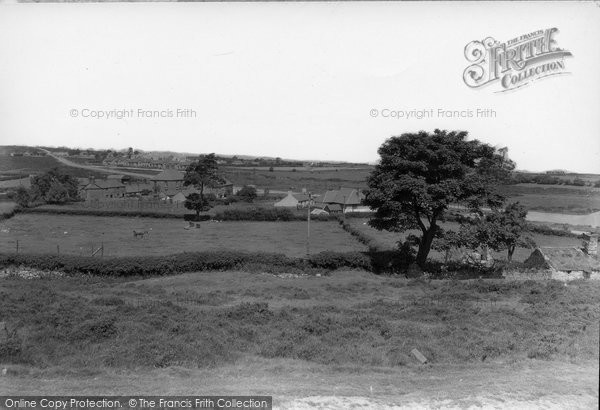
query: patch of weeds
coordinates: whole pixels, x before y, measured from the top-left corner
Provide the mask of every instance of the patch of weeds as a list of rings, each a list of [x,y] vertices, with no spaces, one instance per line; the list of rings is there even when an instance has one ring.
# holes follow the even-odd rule
[[[102,297],[98,297],[92,300],[91,303],[95,305],[104,306],[117,306],[124,305],[125,301],[119,297],[117,296],[104,296]]]

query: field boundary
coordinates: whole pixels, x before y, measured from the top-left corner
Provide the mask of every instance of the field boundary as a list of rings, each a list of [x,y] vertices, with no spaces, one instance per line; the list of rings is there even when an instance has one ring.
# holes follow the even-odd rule
[[[211,251],[207,252],[188,252],[163,256],[125,257],[100,257],[69,255],[0,253],[0,268],[7,268],[18,266],[50,271],[61,271],[67,274],[88,274],[102,276],[139,276],[164,275],[200,271],[247,270],[255,272],[280,273],[285,272],[309,274],[322,273],[323,270],[334,270],[339,268],[362,269],[368,271],[375,270],[369,253],[357,252],[338,252],[324,251],[306,258],[297,258],[275,253],[230,251]]]

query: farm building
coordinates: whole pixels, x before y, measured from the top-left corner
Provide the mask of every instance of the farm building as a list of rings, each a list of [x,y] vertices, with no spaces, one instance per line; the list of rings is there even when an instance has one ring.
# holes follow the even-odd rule
[[[534,250],[527,260],[524,263],[524,267],[544,270],[550,272],[553,279],[566,280],[586,278],[592,277],[600,279],[600,262],[595,254],[590,254],[579,248],[575,247],[542,247]],[[597,247],[597,234],[594,239]]]
[[[126,196],[131,197],[136,197],[148,194],[153,192],[153,184],[147,183],[133,183],[131,184],[127,184],[125,190],[126,188]]]
[[[109,198],[121,198],[125,196],[126,188],[124,184],[117,180],[96,180],[92,177],[89,184],[84,187],[85,197],[86,200],[97,200]]]
[[[357,189],[347,188],[341,188],[338,190],[330,190],[326,192],[322,199],[321,203],[328,205],[338,205],[344,213],[347,212],[368,212],[371,210],[367,207],[362,205],[362,200],[364,199],[364,195]]]
[[[295,194],[290,191],[283,199],[273,205],[277,207],[301,208],[305,208],[313,204],[313,200],[306,194]]]
[[[314,204],[314,207],[315,211],[321,211],[318,213],[341,213],[342,211],[342,206],[339,204],[333,203],[329,204],[321,203],[323,202],[318,202]],[[318,214],[315,212],[313,212],[313,214]]]
[[[161,192],[178,191],[183,189],[184,173],[180,171],[173,169],[166,169],[150,179],[153,183],[156,191]]]
[[[184,184],[184,172],[174,169],[166,169],[151,179],[154,184],[157,192],[164,192],[169,198],[175,195],[179,192],[185,189]],[[233,194],[233,183],[227,180],[224,183],[215,187],[204,187],[204,193],[207,194],[211,193],[220,198],[222,198]]]

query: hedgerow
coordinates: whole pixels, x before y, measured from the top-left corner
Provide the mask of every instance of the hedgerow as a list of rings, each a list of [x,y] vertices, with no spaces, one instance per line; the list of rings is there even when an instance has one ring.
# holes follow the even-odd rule
[[[58,270],[70,274],[87,274],[105,276],[132,276],[165,275],[186,272],[243,269],[247,266],[251,266],[253,271],[262,266],[283,271],[290,269],[313,273],[317,269],[358,268],[368,270],[372,269],[369,255],[358,252],[341,253],[337,252],[324,252],[313,255],[307,259],[288,257],[282,254],[256,252],[252,253],[233,251],[221,251],[217,252],[192,252],[163,256],[125,257],[91,257],[71,255],[13,254],[0,254],[0,267],[21,266],[43,270]]]
[[[221,210],[216,212],[213,219],[224,221],[302,221],[307,219],[307,215],[306,210],[294,210],[287,208],[250,207],[252,208],[238,208]],[[312,220],[326,221],[333,220],[335,217],[331,215],[311,215]]]

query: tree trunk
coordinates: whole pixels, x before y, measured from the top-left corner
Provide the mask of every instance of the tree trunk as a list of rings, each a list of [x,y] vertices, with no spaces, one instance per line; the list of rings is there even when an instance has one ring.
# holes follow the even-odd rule
[[[425,263],[428,255],[430,251],[432,243],[434,238],[436,226],[432,225],[428,230],[423,233],[419,246],[418,253],[417,252],[416,262],[419,267],[424,268]]]
[[[513,254],[515,250],[515,246],[513,245],[508,247],[508,257],[507,255],[508,262],[509,264],[512,260]]]

